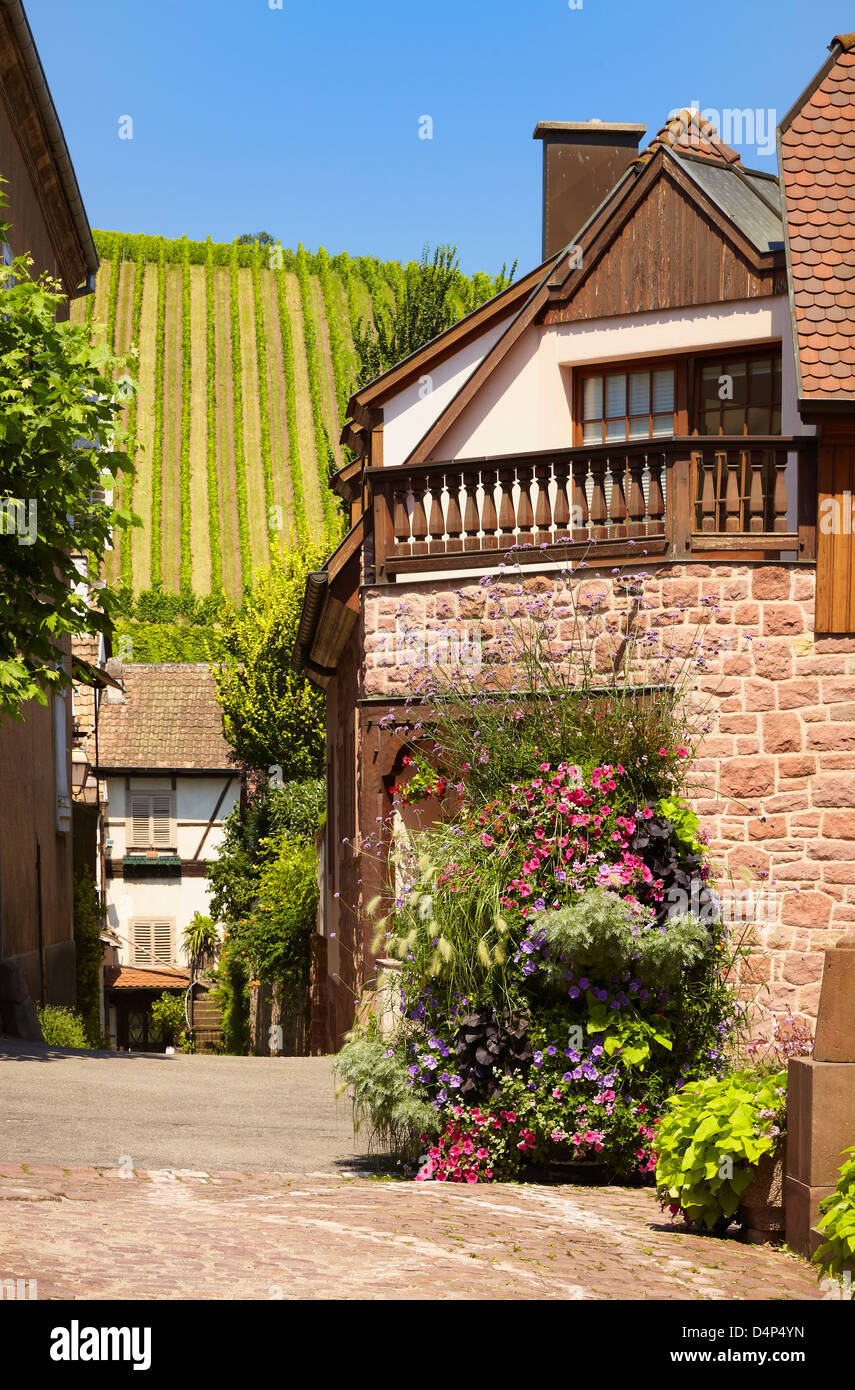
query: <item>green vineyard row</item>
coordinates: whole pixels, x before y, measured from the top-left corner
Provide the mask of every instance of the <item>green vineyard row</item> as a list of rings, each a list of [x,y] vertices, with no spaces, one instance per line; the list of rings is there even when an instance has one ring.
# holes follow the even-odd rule
[[[254,569],[268,564],[280,548],[308,540],[334,545],[344,525],[339,502],[329,485],[330,476],[347,461],[338,437],[357,373],[354,328],[388,312],[405,271],[400,264],[372,258],[281,248],[95,231],[101,266],[94,295],[72,303],[72,318],[93,323],[116,352],[137,347],[140,390],[126,410],[128,448],[136,462],[136,476],[122,480],[122,501],[140,516],[143,528],[120,538],[107,563],[107,578],[138,594],[152,588],[189,595],[225,591],[234,599],[251,583]],[[478,276],[462,283],[461,313],[471,307],[471,293],[484,297]]]

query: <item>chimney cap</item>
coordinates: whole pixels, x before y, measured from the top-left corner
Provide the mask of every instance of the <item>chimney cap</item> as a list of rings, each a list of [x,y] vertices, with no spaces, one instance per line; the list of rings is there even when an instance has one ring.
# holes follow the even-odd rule
[[[640,139],[646,132],[647,128],[646,124],[630,123],[610,123],[596,119],[584,122],[538,121],[532,138],[541,139],[558,134],[604,134],[633,135]]]

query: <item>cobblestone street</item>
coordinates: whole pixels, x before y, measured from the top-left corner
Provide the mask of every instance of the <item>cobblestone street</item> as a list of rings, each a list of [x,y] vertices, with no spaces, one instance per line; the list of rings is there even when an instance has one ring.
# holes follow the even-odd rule
[[[649,1190],[507,1186],[460,1187],[342,1176],[213,1172],[142,1172],[124,1179],[115,1171],[2,1163],[0,1167],[1,1278],[36,1280],[38,1299],[347,1299],[812,1300],[820,1297],[815,1274],[800,1260],[784,1252],[682,1233],[667,1222]]]

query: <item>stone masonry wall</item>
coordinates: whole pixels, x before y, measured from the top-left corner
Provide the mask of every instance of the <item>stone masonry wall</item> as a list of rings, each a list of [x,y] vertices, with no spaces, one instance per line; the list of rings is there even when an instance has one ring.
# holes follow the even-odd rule
[[[645,568],[645,601],[664,612],[677,603],[686,640],[706,611],[705,602],[716,604],[709,631],[728,647],[698,684],[708,695],[715,691],[712,728],[699,750],[693,773],[705,788],[690,797],[708,832],[714,859],[735,882],[746,868],[763,905],[752,934],[757,945],[749,961],[750,989],[761,1011],[815,1018],[825,949],[845,935],[855,935],[855,638],[814,638],[815,571],[809,566],[717,563]],[[363,695],[401,697],[412,692],[414,649],[401,640],[402,625],[414,631],[437,632],[447,624],[469,634],[481,611],[477,580],[388,585],[365,591]],[[555,575],[530,573],[518,578],[524,592],[537,592],[555,584]],[[592,584],[605,572],[586,571]]]

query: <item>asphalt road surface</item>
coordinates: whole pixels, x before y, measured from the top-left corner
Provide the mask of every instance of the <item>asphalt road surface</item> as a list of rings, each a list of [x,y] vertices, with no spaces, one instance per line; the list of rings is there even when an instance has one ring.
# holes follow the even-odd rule
[[[98,1053],[56,1048],[0,1038],[0,1158],[8,1161],[65,1166],[80,1165],[118,1167],[123,1156],[129,1156],[135,1168],[232,1169],[261,1172],[340,1173],[359,1166],[359,1141],[354,1139],[348,1097],[336,1098],[330,1058],[281,1058]]]

